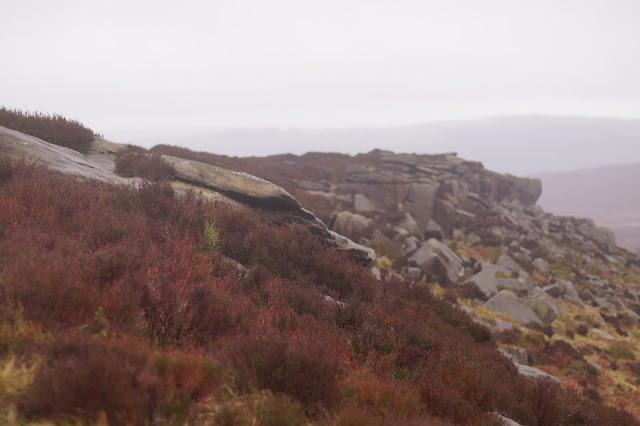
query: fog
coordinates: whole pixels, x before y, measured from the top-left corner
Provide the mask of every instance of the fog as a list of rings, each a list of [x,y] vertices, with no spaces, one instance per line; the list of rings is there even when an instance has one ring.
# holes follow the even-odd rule
[[[151,145],[159,141],[232,155],[271,154],[304,150],[353,152],[375,148],[417,151],[454,150],[505,171],[523,173],[619,162],[602,134],[590,144],[589,158],[577,162],[570,151],[590,130],[570,135],[573,143],[563,151],[531,158],[527,167],[512,164],[526,161],[522,153],[535,151],[541,139],[507,132],[501,137],[509,147],[474,142],[474,126],[462,125],[464,136],[450,137],[451,131],[424,130],[420,124],[528,114],[640,119],[640,56],[636,52],[640,33],[640,3],[634,0],[499,1],[371,1],[261,1],[255,0],[99,2],[79,1],[3,1],[0,16],[0,105],[60,113],[77,119],[114,141]],[[236,141],[210,136],[223,128],[262,136],[266,127],[279,134],[305,128],[309,139],[273,138]],[[639,151],[626,141],[627,153],[627,159],[638,161]],[[338,140],[322,140],[330,132],[342,132]],[[373,129],[394,138],[378,137],[361,129]],[[530,131],[542,136],[547,130],[543,126]],[[343,138],[350,132],[359,138]]]

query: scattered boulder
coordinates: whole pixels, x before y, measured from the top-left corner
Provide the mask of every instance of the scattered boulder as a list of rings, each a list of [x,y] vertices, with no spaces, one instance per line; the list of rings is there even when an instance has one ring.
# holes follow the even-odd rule
[[[436,276],[439,282],[445,286],[456,283],[464,271],[462,261],[458,255],[453,252],[450,248],[435,238],[431,238],[426,242],[410,257],[410,261],[414,261],[423,271],[432,273]]]
[[[562,387],[562,384],[560,380],[554,376],[539,369],[534,367],[523,365],[518,364],[517,367],[520,374],[536,379],[540,378],[548,380],[557,385]]]
[[[532,309],[544,324],[546,326],[550,325],[557,317],[560,313],[560,309],[552,299],[543,291],[540,288],[536,287],[529,294],[529,295],[523,298],[524,303]]]
[[[329,223],[329,227],[334,231],[340,234],[349,235],[362,235],[367,229],[373,225],[373,222],[369,219],[359,214],[346,211],[341,211],[336,214]]]
[[[435,238],[436,239],[442,241],[444,237],[443,235],[443,231],[439,224],[432,219],[429,219],[425,229],[424,234],[425,239]]]
[[[591,332],[607,340],[612,341],[616,340],[616,338],[614,336],[607,332],[603,330],[597,328],[593,328],[592,327]]]
[[[561,387],[562,387],[561,381],[556,377],[537,368],[522,364],[517,361],[517,358],[510,353],[500,348],[498,350],[506,357],[513,362],[513,363],[518,369],[519,374],[520,374],[536,379],[540,378],[551,381],[553,383]]]
[[[554,278],[555,283],[550,285],[543,288],[543,291],[549,295],[556,298],[564,298],[570,302],[578,306],[583,307],[585,306],[577,291],[574,286],[572,282]]]
[[[428,222],[433,215],[435,203],[439,186],[438,182],[423,182],[421,183],[413,183],[410,185],[404,205],[407,210],[413,217],[421,229],[425,229]]]
[[[527,292],[535,287],[529,276],[520,277],[518,273],[490,263],[481,263],[481,270],[459,286],[471,290],[475,296],[483,300],[487,300],[503,289],[509,289],[514,291]]]
[[[513,293],[507,290],[503,290],[489,299],[485,304],[485,307],[497,313],[505,313],[510,315],[519,323],[529,327],[536,327],[541,328],[545,326],[543,322],[532,308],[523,300],[519,298]]]
[[[361,194],[355,194],[353,201],[355,211],[359,213],[363,213],[372,212],[376,211],[377,209],[373,203],[365,196]]]
[[[548,262],[544,259],[540,258],[537,258],[532,261],[532,265],[536,271],[537,271],[543,274],[549,274],[550,271],[550,267]]]

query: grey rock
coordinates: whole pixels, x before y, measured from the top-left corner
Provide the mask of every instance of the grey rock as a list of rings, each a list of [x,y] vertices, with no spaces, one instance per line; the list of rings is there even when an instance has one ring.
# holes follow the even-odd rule
[[[426,226],[433,213],[439,185],[437,182],[427,182],[423,183],[413,183],[410,185],[404,205],[407,210],[413,217],[421,229],[425,229]]]
[[[413,217],[409,212],[405,212],[405,216],[402,222],[397,227],[407,230],[407,232],[413,235],[421,235],[421,228]]]
[[[552,375],[534,367],[529,366],[518,363],[514,356],[503,350],[504,349],[499,348],[499,351],[506,357],[513,362],[518,369],[519,374],[525,375],[534,379],[542,378],[550,381],[561,387],[562,387],[561,381],[559,379]]]
[[[187,160],[163,155],[163,159],[174,167],[177,179],[198,185],[204,186],[234,200],[255,208],[262,208],[290,210],[296,210],[301,208],[299,202],[286,191],[273,183],[245,173],[232,171],[191,160]]]
[[[433,273],[438,279],[441,284],[447,285],[456,283],[459,278],[464,271],[462,261],[459,256],[452,251],[449,247],[432,237],[420,247],[409,259],[417,263],[423,271]]]
[[[597,328],[593,328],[592,327],[591,332],[594,333],[607,340],[612,341],[616,340],[616,338],[614,336],[607,332],[603,330]]]
[[[534,288],[533,282],[519,276],[515,278],[513,272],[500,266],[487,263],[481,263],[481,270],[459,286],[472,289],[475,295],[482,300],[487,300],[496,294],[502,289],[510,289],[516,291],[528,292]]]
[[[554,301],[543,291],[536,286],[529,294],[529,295],[523,298],[524,303],[532,309],[544,324],[546,326],[550,325],[557,317],[561,311]]]
[[[403,255],[407,256],[411,256],[412,255],[418,250],[419,244],[419,240],[415,237],[412,236],[405,239],[403,249]]]
[[[544,259],[540,258],[537,258],[533,260],[532,265],[537,271],[543,274],[548,274],[550,271],[550,267],[548,262]]]
[[[508,418],[497,412],[493,412],[494,416],[495,416],[497,421],[503,426],[521,426],[521,424],[516,422],[515,421]]]
[[[518,372],[523,375],[536,379],[540,378],[548,380],[556,384],[557,385],[562,387],[561,381],[559,379],[552,375],[534,367],[517,364]]]
[[[361,194],[355,194],[353,199],[355,211],[360,213],[373,212],[377,210],[374,204],[365,196]]]
[[[518,364],[525,365],[529,365],[529,362],[527,350],[524,348],[516,346],[512,346],[508,348],[507,347],[507,352],[512,355],[514,359]]]
[[[429,219],[424,232],[424,238],[426,239],[435,238],[442,241],[444,237],[443,235],[443,231],[439,224],[432,219]]]
[[[544,323],[538,316],[534,310],[524,301],[508,290],[503,290],[491,298],[485,303],[485,307],[497,313],[505,313],[511,315],[518,323],[531,327],[544,327]]]
[[[422,275],[422,271],[420,268],[414,267],[408,267],[407,270],[406,274],[407,278],[408,278],[414,281],[419,281]]]
[[[359,214],[346,211],[341,211],[336,214],[329,223],[332,230],[340,234],[354,235],[355,234],[363,234],[367,229],[373,225],[373,222],[369,219]]]
[[[492,331],[498,333],[503,332],[510,331],[514,330],[514,325],[509,322],[498,318],[494,318],[492,323],[491,326]]]
[[[23,157],[28,160],[43,163],[51,170],[64,174],[71,175],[86,179],[92,179],[115,184],[126,184],[137,182],[139,179],[129,179],[118,176],[113,172],[114,168],[113,159],[110,163],[100,162],[92,162],[89,157],[71,149],[55,145],[38,138],[0,126],[0,144],[2,148],[2,153],[17,158]],[[109,142],[102,140],[97,143],[103,147]],[[117,152],[119,145],[112,144]],[[101,154],[101,151],[96,151],[96,154]],[[97,145],[95,140],[92,145]]]

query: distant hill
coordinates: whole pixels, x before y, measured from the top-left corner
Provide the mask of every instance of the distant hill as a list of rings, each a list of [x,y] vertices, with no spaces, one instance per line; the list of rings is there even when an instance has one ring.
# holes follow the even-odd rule
[[[534,175],[542,180],[543,191],[538,203],[546,210],[555,214],[576,216],[591,217],[598,223],[608,227],[615,232],[618,244],[626,248],[635,249],[640,249],[640,163],[635,164],[617,165],[588,169],[551,173],[544,173]]]
[[[607,118],[529,115],[497,117],[482,119],[435,122],[408,126],[329,129],[269,128],[237,129],[195,132],[163,133],[122,141],[146,145],[166,144],[184,146],[192,149],[233,156],[262,156],[285,153],[300,154],[308,152],[336,152],[354,154],[379,149],[422,154],[457,152],[461,158],[480,159],[488,169],[517,175],[595,167],[607,164],[640,162],[640,120],[626,120]]]

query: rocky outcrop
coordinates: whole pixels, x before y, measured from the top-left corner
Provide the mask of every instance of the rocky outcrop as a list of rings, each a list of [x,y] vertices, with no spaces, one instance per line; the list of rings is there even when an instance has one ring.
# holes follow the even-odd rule
[[[279,224],[299,223],[305,226],[326,244],[344,253],[358,262],[368,266],[374,264],[375,256],[373,250],[361,246],[329,229],[311,212],[302,208],[299,202],[283,189],[272,183],[249,174],[236,172],[194,161],[167,156],[163,156],[164,160],[173,165],[176,172],[176,181],[172,183],[178,192],[193,189],[209,198],[231,204],[238,207],[244,206],[257,210],[268,221]],[[114,155],[121,146],[96,137],[87,156],[70,149],[51,144],[45,141],[0,126],[0,144],[4,154],[42,163],[52,170],[65,174],[112,183],[123,184],[137,183],[139,179],[129,179],[123,178],[114,173]]]
[[[213,190],[231,199],[255,208],[286,210],[299,210],[301,206],[298,201],[283,189],[270,182],[248,174],[228,170],[195,161],[166,156],[161,157],[175,168],[176,179],[191,184]]]

